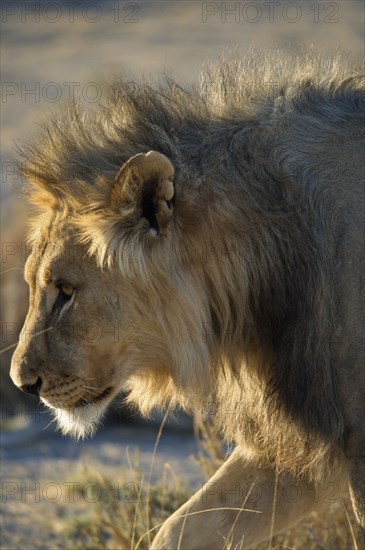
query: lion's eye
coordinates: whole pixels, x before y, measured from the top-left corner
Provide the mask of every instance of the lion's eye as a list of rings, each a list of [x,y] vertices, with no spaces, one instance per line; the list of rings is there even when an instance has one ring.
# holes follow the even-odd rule
[[[65,310],[64,306],[68,306],[72,305],[75,294],[75,290],[73,286],[67,283],[61,282],[55,284],[59,291],[58,295],[53,307],[53,312],[60,312]]]
[[[70,285],[66,283],[61,283],[59,286],[59,288],[63,294],[67,296],[67,297],[71,297],[74,291],[74,288]]]

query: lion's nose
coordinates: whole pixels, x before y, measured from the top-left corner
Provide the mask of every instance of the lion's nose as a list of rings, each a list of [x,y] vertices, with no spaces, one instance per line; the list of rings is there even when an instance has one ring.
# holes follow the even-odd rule
[[[27,384],[26,385],[18,386],[19,389],[24,392],[35,396],[39,396],[42,385],[42,380],[39,376],[36,382],[36,383],[31,385]]]

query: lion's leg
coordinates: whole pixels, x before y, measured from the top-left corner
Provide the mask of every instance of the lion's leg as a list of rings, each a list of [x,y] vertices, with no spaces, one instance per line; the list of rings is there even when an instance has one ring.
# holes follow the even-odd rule
[[[298,480],[287,474],[276,474],[272,468],[258,468],[254,462],[246,460],[237,449],[203,488],[173,514],[163,525],[152,545],[153,550],[175,550],[179,548],[186,550],[221,549],[227,547],[241,549],[254,547],[261,541],[269,538],[271,534],[284,530],[313,510],[324,506],[324,500],[318,488],[304,480]]]

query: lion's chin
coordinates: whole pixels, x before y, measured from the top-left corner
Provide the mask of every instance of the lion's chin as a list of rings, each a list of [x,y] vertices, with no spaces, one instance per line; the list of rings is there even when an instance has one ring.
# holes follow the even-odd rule
[[[57,427],[64,435],[68,435],[77,440],[84,439],[88,437],[92,437],[101,423],[103,417],[107,407],[108,403],[93,403],[70,409],[65,409],[56,407],[47,402],[44,398],[42,402],[51,410],[55,420],[57,423]]]

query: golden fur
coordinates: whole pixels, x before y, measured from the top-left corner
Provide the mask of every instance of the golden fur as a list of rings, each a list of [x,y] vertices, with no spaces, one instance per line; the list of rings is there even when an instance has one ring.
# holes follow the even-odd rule
[[[82,398],[90,408],[93,399],[81,390],[84,379],[95,379],[89,392],[99,392],[98,405],[102,411],[121,388],[129,392],[128,400],[146,414],[154,407],[180,406],[189,410],[212,410],[226,438],[244,452],[245,460],[233,461],[236,479],[246,460],[258,470],[274,468],[282,478],[304,479],[306,484],[349,476],[355,510],[360,521],[364,523],[364,489],[362,479],[365,442],[361,429],[364,389],[361,296],[363,199],[364,79],[337,55],[325,60],[312,56],[297,60],[252,55],[241,61],[222,62],[204,73],[201,88],[188,91],[168,80],[157,89],[147,84],[116,83],[106,106],[90,116],[75,106],[45,127],[37,146],[23,149],[20,163],[29,183],[30,198],[42,212],[34,223],[32,237],[37,259],[30,260],[28,279],[34,290],[27,326],[41,320],[42,336],[28,339],[18,347],[13,363],[13,377],[18,385],[29,386],[42,380],[41,398],[56,410],[63,430],[81,436],[93,429],[97,421],[70,420],[71,412],[79,416]],[[54,311],[61,278],[75,288],[75,306]],[[81,342],[74,332],[87,319],[97,319],[100,334],[96,342]],[[159,535],[160,548],[173,548],[182,522],[172,520]],[[186,548],[194,547],[203,536],[189,519],[184,525]],[[134,338],[111,340],[114,327],[134,326]],[[48,361],[47,348],[56,367],[47,372],[41,367],[30,376],[28,366],[36,357],[41,366]],[[55,389],[65,375],[72,378],[66,394]],[[72,263],[65,258],[68,247],[73,251]],[[45,254],[50,242],[57,244],[49,254]],[[60,274],[43,276],[47,268]],[[301,513],[308,513],[308,498]],[[66,409],[67,421],[60,418]],[[195,500],[202,506],[202,495]]]

